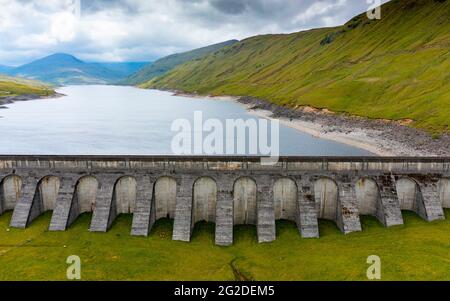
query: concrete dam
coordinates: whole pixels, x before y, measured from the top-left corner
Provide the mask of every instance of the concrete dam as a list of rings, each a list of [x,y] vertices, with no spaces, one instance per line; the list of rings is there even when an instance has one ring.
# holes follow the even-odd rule
[[[233,226],[244,224],[257,225],[258,242],[270,242],[276,240],[276,219],[295,221],[302,238],[319,238],[318,219],[332,220],[344,234],[362,230],[360,215],[373,215],[386,227],[403,224],[402,210],[413,211],[428,222],[445,218],[443,208],[450,208],[450,158],[444,158],[316,157],[282,157],[276,165],[261,165],[259,157],[193,157],[159,156],[138,157],[126,156],[109,157],[103,156],[0,156],[0,214],[13,209],[10,227],[25,228],[31,224],[36,217],[47,211],[53,211],[49,231],[65,231],[82,213],[93,212],[89,231],[106,232],[119,214],[133,214],[131,235],[147,236],[156,220],[163,218],[174,218],[173,240],[190,241],[195,222],[203,221],[215,223],[215,241],[217,245],[229,245],[233,243]]]

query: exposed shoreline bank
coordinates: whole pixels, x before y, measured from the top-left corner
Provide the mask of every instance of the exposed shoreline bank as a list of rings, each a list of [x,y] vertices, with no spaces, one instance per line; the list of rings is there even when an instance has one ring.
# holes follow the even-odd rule
[[[59,98],[64,96],[66,95],[56,92],[55,93],[51,95],[47,95],[43,96],[44,95],[31,94],[27,94],[15,96],[11,96],[0,98],[0,109],[6,109],[8,108],[4,105],[15,103],[13,102],[28,101],[42,99],[46,99]]]
[[[430,134],[409,126],[405,123],[386,120],[376,120],[360,117],[338,114],[325,110],[320,110],[308,107],[303,107],[296,109],[280,106],[267,101],[250,97],[218,96],[204,96],[176,91],[169,91],[178,96],[209,98],[236,102],[242,104],[250,114],[263,118],[280,120],[281,124],[322,139],[326,139],[360,148],[379,156],[425,156],[429,157],[440,156],[450,156],[450,136],[444,135],[438,139],[433,139]]]

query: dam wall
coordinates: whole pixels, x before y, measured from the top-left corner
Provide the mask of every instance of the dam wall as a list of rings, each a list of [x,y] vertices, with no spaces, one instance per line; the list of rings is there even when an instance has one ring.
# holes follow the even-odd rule
[[[375,216],[385,227],[403,225],[402,210],[414,211],[426,221],[445,219],[443,208],[450,208],[450,158],[313,157],[282,157],[276,165],[261,165],[259,157],[200,157],[156,156],[139,157],[127,156],[108,157],[102,156],[0,156],[0,214],[13,209],[10,227],[25,228],[31,224],[36,217],[47,211],[52,211],[50,231],[65,231],[82,213],[93,212],[89,231],[106,232],[119,214],[134,214],[130,234],[138,236],[147,236],[156,220],[163,218],[174,219],[173,240],[190,241],[195,223],[202,221],[215,223],[215,240],[217,245],[229,245],[233,243],[233,226],[247,224],[257,226],[258,242],[270,242],[276,240],[276,220],[289,220],[296,223],[302,238],[319,238],[318,219],[332,220],[344,234],[362,230],[360,219],[361,214]]]

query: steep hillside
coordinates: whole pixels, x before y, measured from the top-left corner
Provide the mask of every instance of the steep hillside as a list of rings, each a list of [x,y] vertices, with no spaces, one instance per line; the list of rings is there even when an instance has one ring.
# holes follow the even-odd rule
[[[412,125],[436,133],[449,132],[450,116],[450,6],[449,0],[394,0],[382,6],[382,20],[369,20],[365,14],[360,14],[341,27],[318,29],[286,35],[269,35],[250,38],[196,61],[190,62],[176,68],[167,74],[142,85],[146,87],[179,89],[189,92],[253,96],[293,107],[306,105],[373,118],[404,119],[414,119]]]
[[[14,98],[19,97],[32,98],[36,98],[48,96],[55,95],[56,93],[51,87],[41,83],[35,81],[27,80],[19,78],[14,78],[7,76],[0,75],[0,105],[9,102],[13,101]]]
[[[212,45],[187,52],[168,56],[149,64],[138,72],[122,82],[123,84],[132,85],[138,85],[150,80],[155,77],[160,76],[166,73],[177,66],[181,64],[185,63],[189,61],[198,59],[206,55],[216,51],[224,47],[234,44],[238,42],[237,40],[231,40],[221,43]]]

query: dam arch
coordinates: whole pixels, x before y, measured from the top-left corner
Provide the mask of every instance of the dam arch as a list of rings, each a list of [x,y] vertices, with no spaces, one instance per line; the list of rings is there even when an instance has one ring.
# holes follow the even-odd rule
[[[37,193],[40,201],[41,206],[41,213],[48,211],[54,211],[60,188],[60,180],[58,177],[49,175],[45,177],[39,181]]]
[[[23,181],[22,183],[22,178],[17,175],[12,174],[5,177],[0,181],[0,214],[6,211],[13,210],[19,201],[21,194],[22,187]]]
[[[439,197],[443,208],[450,208],[450,178],[443,178],[439,181],[438,185],[439,193]]]
[[[416,211],[417,209],[416,203],[417,197],[418,192],[419,194],[419,189],[417,183],[413,179],[406,177],[400,177],[396,182],[396,187],[400,208],[401,210],[412,211]]]
[[[129,214],[134,213],[136,207],[137,187],[137,182],[135,178],[130,176],[124,176],[119,178],[115,184],[114,191],[114,197],[116,204],[117,214]]]
[[[249,177],[241,177],[236,180],[233,187],[233,225],[256,225],[257,221],[257,185],[255,180]]]
[[[297,217],[296,219],[297,212],[298,188],[296,182],[290,178],[284,177],[276,180],[273,186],[273,192],[275,215],[275,220],[287,220],[297,222]]]
[[[157,179],[154,186],[154,191],[155,209],[156,220],[164,218],[174,219],[175,217],[176,204],[177,194],[177,181],[173,178],[168,176],[164,176]]]
[[[210,177],[201,177],[195,181],[193,188],[193,217],[192,219],[194,224],[198,222],[203,221],[215,223],[216,212],[217,196],[217,185],[215,180]]]
[[[317,216],[320,219],[324,219],[333,221],[337,223],[338,195],[338,187],[335,181],[330,178],[322,177],[314,182],[314,191],[316,204]]]
[[[79,211],[78,213],[80,214],[88,212],[93,212],[96,204],[96,200],[99,188],[99,182],[96,177],[90,175],[86,175],[79,179],[76,185],[75,192],[75,197],[78,204]]]
[[[379,188],[377,184],[373,179],[367,178],[360,178],[356,183],[355,188],[356,196],[358,203],[358,209],[360,215],[366,215],[377,216],[377,211],[378,203],[380,199],[380,192]]]

